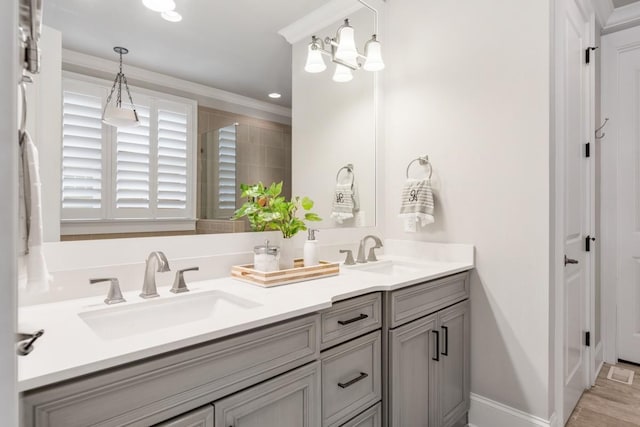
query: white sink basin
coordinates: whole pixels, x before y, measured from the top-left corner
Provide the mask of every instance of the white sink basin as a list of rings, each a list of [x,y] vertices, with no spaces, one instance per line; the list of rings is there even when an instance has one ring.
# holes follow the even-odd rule
[[[373,273],[389,275],[401,275],[412,274],[424,271],[427,267],[426,265],[396,260],[380,260],[382,261],[370,262],[363,264],[357,264],[352,266],[348,266],[348,268]]]
[[[211,291],[191,294],[163,297],[130,305],[126,303],[97,310],[82,312],[77,315],[100,337],[107,340],[111,340],[143,334],[196,322],[207,320],[215,321],[215,319],[235,314],[239,311],[254,308],[261,304],[221,291]]]

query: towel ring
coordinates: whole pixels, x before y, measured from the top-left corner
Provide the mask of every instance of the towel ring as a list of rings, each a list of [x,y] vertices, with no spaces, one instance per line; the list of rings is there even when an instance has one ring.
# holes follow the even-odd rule
[[[353,185],[355,178],[354,172],[353,171],[354,167],[353,164],[348,164],[339,169],[336,175],[336,183],[339,183],[339,178],[342,171],[345,170],[349,173],[351,174],[351,185]]]
[[[413,163],[417,162],[421,165],[423,166],[427,166],[429,171],[428,175],[428,179],[431,179],[433,170],[431,163],[429,161],[428,155],[426,155],[412,160],[408,165],[406,169],[406,177],[408,180],[409,176],[409,170]]]

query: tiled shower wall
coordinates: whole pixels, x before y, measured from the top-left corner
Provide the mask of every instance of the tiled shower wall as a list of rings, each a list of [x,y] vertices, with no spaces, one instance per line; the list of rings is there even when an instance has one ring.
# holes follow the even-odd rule
[[[198,186],[197,190],[198,198],[198,210],[197,215],[199,219],[213,219],[211,206],[215,201],[215,182],[207,182],[203,169],[204,163],[215,160],[202,157],[204,140],[204,134],[237,123],[236,182],[238,186],[236,207],[239,207],[244,201],[240,196],[239,184],[243,183],[252,184],[260,181],[267,185],[273,182],[283,181],[283,196],[291,198],[291,126],[204,107],[198,107]]]

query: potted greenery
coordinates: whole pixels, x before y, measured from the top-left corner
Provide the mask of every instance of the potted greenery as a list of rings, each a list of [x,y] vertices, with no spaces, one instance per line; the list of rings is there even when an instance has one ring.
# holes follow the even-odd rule
[[[273,183],[266,188],[262,182],[254,185],[241,184],[242,196],[248,200],[236,211],[232,219],[236,220],[244,217],[248,219],[252,231],[262,231],[279,230],[283,237],[280,256],[280,269],[293,268],[293,243],[291,238],[300,231],[308,230],[304,221],[322,221],[318,215],[310,211],[313,207],[314,203],[310,198],[294,196],[288,201],[281,195],[283,182]],[[306,211],[303,218],[298,217],[299,211]]]

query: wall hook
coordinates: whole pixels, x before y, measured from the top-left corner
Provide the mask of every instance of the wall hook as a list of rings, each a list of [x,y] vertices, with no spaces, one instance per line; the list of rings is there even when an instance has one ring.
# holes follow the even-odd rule
[[[602,132],[600,136],[599,134],[606,125],[609,120],[609,118],[605,118],[604,122],[603,123],[600,127],[595,130],[595,137],[596,139],[600,139],[604,138],[606,134]]]

